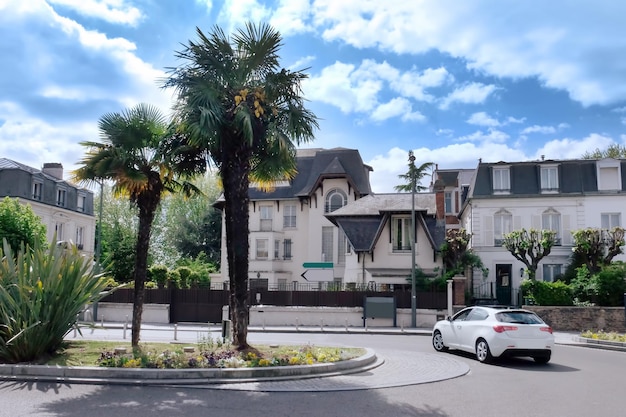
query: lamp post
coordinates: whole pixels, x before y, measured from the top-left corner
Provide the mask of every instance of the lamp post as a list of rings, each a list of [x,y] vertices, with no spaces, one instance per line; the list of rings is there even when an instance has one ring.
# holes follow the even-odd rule
[[[415,267],[415,193],[416,189],[415,166],[415,158],[413,151],[409,151],[410,170],[411,192],[411,231],[410,235],[411,243],[411,327],[416,328],[416,290]]]

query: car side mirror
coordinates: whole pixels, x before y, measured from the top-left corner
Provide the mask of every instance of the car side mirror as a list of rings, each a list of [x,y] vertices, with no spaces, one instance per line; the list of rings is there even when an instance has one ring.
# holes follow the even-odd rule
[[[452,317],[451,316],[447,316],[446,320],[451,322],[452,321]]]

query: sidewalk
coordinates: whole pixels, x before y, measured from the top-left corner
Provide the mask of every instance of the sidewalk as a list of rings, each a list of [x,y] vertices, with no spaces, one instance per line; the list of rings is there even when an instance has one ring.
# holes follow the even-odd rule
[[[432,328],[375,327],[371,326],[367,327],[293,326],[249,326],[247,332],[252,333],[340,334],[375,334],[382,335],[431,336]],[[220,324],[178,323],[180,324],[142,324],[142,340],[159,341],[196,341],[198,334],[205,334],[215,338],[222,338],[222,328]],[[131,334],[130,324],[126,326],[122,323],[106,323],[80,323],[82,338],[100,340],[130,340]],[[617,342],[606,342],[581,338],[579,333],[571,332],[554,332],[555,344],[602,348],[626,351],[626,344]],[[70,340],[80,337],[77,331],[69,333],[66,338]]]

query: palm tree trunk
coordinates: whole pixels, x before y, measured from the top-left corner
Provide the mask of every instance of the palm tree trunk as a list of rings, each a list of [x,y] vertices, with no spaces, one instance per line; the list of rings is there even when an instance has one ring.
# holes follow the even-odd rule
[[[230,286],[229,305],[233,336],[233,343],[239,350],[248,349],[247,336],[249,317],[248,272],[249,238],[249,200],[248,193],[249,179],[248,175],[250,170],[248,150],[244,150],[239,153],[222,168],[222,179],[224,184],[225,202],[225,216],[227,256]]]
[[[134,273],[134,295],[132,325],[132,336],[131,345],[134,348],[139,346],[144,297],[145,282],[147,274],[147,265],[151,227],[153,222],[155,212],[161,197],[155,199],[155,195],[148,198],[139,198],[137,202],[139,209],[139,223],[136,247],[136,253]]]

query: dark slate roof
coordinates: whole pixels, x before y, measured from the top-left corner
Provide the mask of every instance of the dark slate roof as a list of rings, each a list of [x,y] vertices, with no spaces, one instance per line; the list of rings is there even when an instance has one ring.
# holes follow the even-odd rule
[[[356,252],[371,252],[378,237],[383,223],[383,216],[359,217],[355,216],[338,219],[338,224],[344,232]]]
[[[493,163],[479,163],[470,192],[470,198],[477,198],[492,197],[497,198],[509,195],[526,196],[535,196],[541,194],[541,179],[540,174],[542,165],[558,165],[559,194],[577,194],[598,192],[596,160],[592,159],[583,159],[581,160],[552,160],[519,162],[507,163],[503,162]],[[492,182],[492,170],[499,166],[508,166],[510,170],[510,194],[504,195],[493,195]],[[622,180],[622,191],[626,191],[626,160],[620,160]]]
[[[250,200],[279,199],[286,199],[309,196],[313,194],[324,179],[339,178],[346,178],[359,196],[364,196],[371,193],[368,171],[373,169],[363,163],[358,150],[342,148],[335,148],[331,149],[311,149],[299,151],[296,160],[297,174],[288,186],[278,186],[269,191],[265,191],[251,187],[249,191]]]
[[[355,252],[368,252],[372,251],[388,218],[393,214],[400,213],[410,213],[412,208],[412,197],[410,193],[398,193],[396,194],[371,194],[347,205],[340,209],[325,215],[330,221],[344,230],[348,239],[354,248]],[[445,225],[439,225],[434,216],[436,211],[435,194],[431,193],[416,193],[415,198],[415,207],[417,223],[422,225],[426,231],[433,249],[438,250],[445,237]]]
[[[67,182],[63,180],[47,174],[41,170],[34,168],[12,160],[5,158],[0,158],[0,170],[7,169],[15,169],[24,171],[29,173],[38,177],[42,177],[56,182]]]

